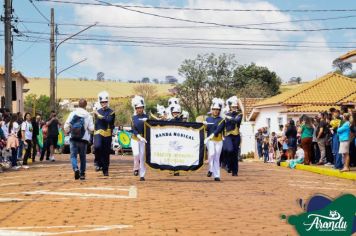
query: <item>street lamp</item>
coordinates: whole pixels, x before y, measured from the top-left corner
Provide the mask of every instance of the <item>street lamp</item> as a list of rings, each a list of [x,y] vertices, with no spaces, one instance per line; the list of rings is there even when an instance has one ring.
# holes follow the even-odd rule
[[[56,45],[55,50],[55,80],[56,88],[55,99],[57,102],[57,76],[61,73],[87,60],[86,58],[66,68],[62,70],[58,73],[57,70],[57,53],[59,46],[63,44],[63,43],[89,29],[97,25],[99,23],[94,23],[96,24],[91,25],[70,36],[66,38]]]

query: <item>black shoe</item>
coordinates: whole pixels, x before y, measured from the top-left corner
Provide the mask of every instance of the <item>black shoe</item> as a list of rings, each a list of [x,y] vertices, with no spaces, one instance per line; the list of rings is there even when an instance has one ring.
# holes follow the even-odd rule
[[[232,171],[231,170],[227,170],[228,173],[232,173]]]
[[[35,162],[35,158],[32,158],[32,162],[34,163]]]
[[[97,166],[96,165],[95,170],[97,172],[101,170],[101,167]]]
[[[134,172],[134,176],[138,176],[139,172],[140,171],[136,170]]]
[[[103,175],[105,176],[109,176],[109,175],[108,171],[103,171]]]
[[[80,171],[79,170],[75,170],[74,173],[74,177],[76,180],[80,178]]]
[[[180,175],[179,172],[174,172],[174,176],[179,176]]]
[[[43,160],[43,158],[40,158],[41,163]]]
[[[207,176],[207,177],[211,177],[212,176],[212,172],[210,171],[208,171]]]
[[[140,177],[140,181],[145,181],[145,178],[144,177]]]
[[[214,178],[214,181],[220,181],[220,178]]]
[[[238,176],[238,173],[233,173],[232,176]]]
[[[80,173],[80,180],[85,180],[85,173]]]

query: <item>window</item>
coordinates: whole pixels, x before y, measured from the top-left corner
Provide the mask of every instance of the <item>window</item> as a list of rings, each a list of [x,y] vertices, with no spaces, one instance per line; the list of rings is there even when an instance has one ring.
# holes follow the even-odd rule
[[[271,118],[267,118],[266,120],[268,129],[270,129],[271,123]]]
[[[278,123],[279,127],[280,125],[284,125],[283,122],[283,117],[278,117]]]

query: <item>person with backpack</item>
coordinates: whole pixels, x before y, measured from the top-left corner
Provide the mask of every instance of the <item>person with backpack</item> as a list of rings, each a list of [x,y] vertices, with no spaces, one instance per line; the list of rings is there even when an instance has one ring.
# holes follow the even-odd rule
[[[70,134],[70,154],[72,166],[74,173],[74,178],[83,180],[85,179],[86,161],[86,156],[87,146],[90,140],[90,132],[94,131],[94,125],[92,116],[85,110],[87,105],[86,99],[80,99],[78,108],[70,113],[64,125],[65,132]],[[80,158],[80,170],[78,169],[77,158],[78,153]]]

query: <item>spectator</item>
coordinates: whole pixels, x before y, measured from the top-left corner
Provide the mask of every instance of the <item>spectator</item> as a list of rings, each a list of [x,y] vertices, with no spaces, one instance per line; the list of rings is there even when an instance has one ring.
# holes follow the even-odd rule
[[[258,129],[258,131],[255,136],[257,148],[258,155],[259,159],[262,159],[263,157],[262,145],[263,141],[262,129],[260,129],[262,128]]]
[[[269,153],[269,139],[268,137],[264,137],[262,146],[264,159],[264,163],[266,163],[268,161]]]
[[[335,109],[331,116],[333,116],[331,121],[330,122],[330,130],[332,141],[332,151],[334,162],[334,168],[337,169],[342,169],[343,164],[342,163],[342,156],[343,155],[339,154],[339,138],[337,132],[337,130],[341,123],[340,111]]]
[[[299,126],[298,132],[301,136],[301,146],[304,152],[304,164],[306,165],[310,165],[312,159],[311,154],[312,156],[312,143],[313,139],[314,127],[312,123],[312,119],[310,117],[306,116],[305,116],[300,127]]]
[[[338,128],[337,132],[339,136],[340,145],[339,149],[339,153],[343,155],[344,165],[343,169],[341,171],[343,172],[350,171],[350,158],[349,154],[350,144],[350,121],[349,123],[350,116],[348,113],[344,113],[346,114],[343,114],[343,124]]]
[[[17,164],[17,150],[19,146],[18,133],[20,129],[20,128],[17,122],[17,115],[15,114],[13,114],[9,123],[8,130],[8,135],[6,148],[10,150],[11,148],[11,152],[12,154],[11,159],[12,169],[16,170],[18,169]]]
[[[32,161],[35,162],[36,153],[39,156],[40,149],[38,143],[37,137],[39,134],[41,118],[38,114],[36,117],[33,117],[31,123],[32,123],[33,131],[32,146],[33,144],[32,155]]]
[[[94,125],[92,116],[85,110],[87,105],[86,99],[80,99],[79,103],[79,107],[75,111],[71,112],[67,119],[64,126],[64,130],[67,132],[70,132],[70,145],[71,161],[75,179],[79,179],[84,180],[85,178],[86,162],[86,154],[87,146],[90,140],[90,132],[94,131]],[[78,169],[77,158],[78,153],[80,158],[80,170]]]
[[[50,161],[54,162],[55,161],[54,154],[54,150],[56,149],[58,141],[59,129],[60,124],[57,118],[57,115],[55,111],[51,111],[50,119],[48,120],[46,124],[48,127],[48,131],[47,144],[49,148],[50,152],[50,158],[49,156]]]
[[[269,143],[269,147],[268,154],[269,158],[268,162],[271,163],[275,162],[274,161],[275,152],[274,147],[272,143]]]
[[[25,151],[26,149],[25,154],[23,160],[23,165],[27,165],[28,158],[31,158],[32,142],[33,130],[30,113],[25,113],[24,120],[22,123],[21,127],[21,131],[22,135],[21,136],[24,143]]]
[[[21,127],[23,120],[22,115],[19,111],[16,116],[17,116],[17,124],[18,124],[20,128],[19,128],[18,132],[17,136],[18,135],[19,146],[17,150],[17,158],[18,160],[22,160],[23,150],[24,142],[22,138],[22,134]]]
[[[352,114],[352,122],[350,128],[351,133],[350,152],[350,166],[354,166],[356,165],[355,161],[356,163],[356,109]]]
[[[297,130],[295,125],[294,120],[290,120],[289,125],[289,126],[286,131],[286,138],[288,146],[288,159],[294,159],[296,150],[297,148]]]
[[[326,136],[327,124],[325,118],[325,113],[320,113],[317,118],[318,118],[317,121],[318,122],[316,134],[317,143],[320,151],[320,159],[318,163],[316,164],[320,165],[324,165],[326,162]]]

